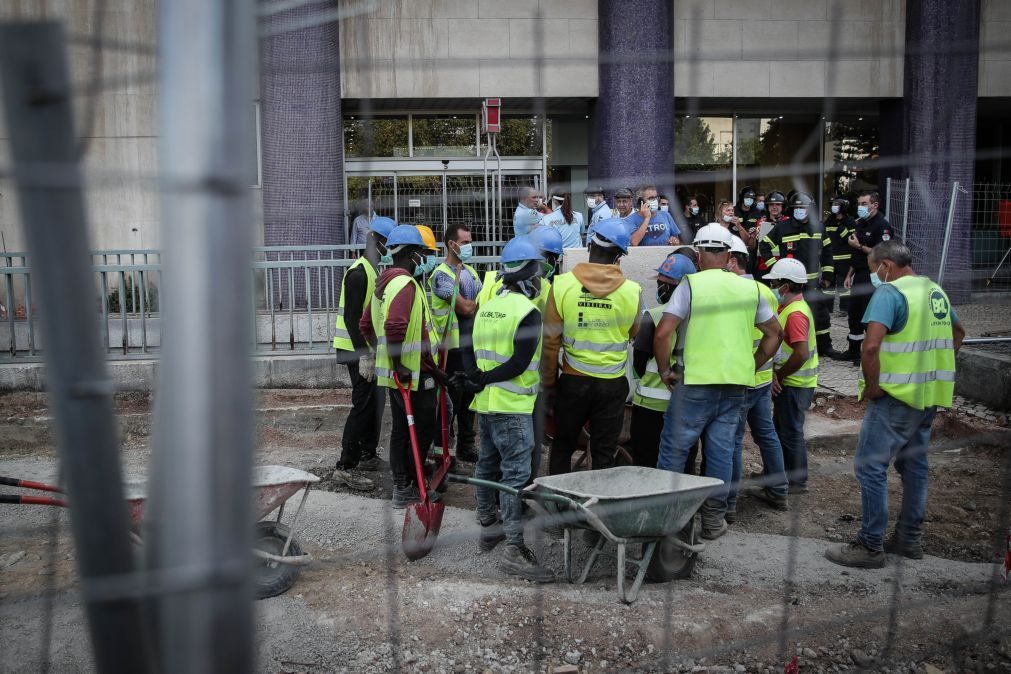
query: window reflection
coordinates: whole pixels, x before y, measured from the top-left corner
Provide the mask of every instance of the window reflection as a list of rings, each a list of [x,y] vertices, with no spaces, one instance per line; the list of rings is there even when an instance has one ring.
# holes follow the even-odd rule
[[[820,171],[816,169],[819,159],[820,130],[818,118],[813,116],[801,117],[778,116],[759,118],[737,118],[737,151],[738,189],[749,184],[759,193],[767,193],[776,188],[785,194],[796,187],[792,166],[795,162],[807,168],[799,177],[806,190],[817,199],[818,195],[818,183]]]
[[[718,201],[729,196],[732,186],[729,168],[733,150],[733,119],[729,117],[680,117],[675,119],[675,163],[677,195],[681,204],[686,204],[693,198],[697,200],[700,208],[699,216],[705,221],[713,220],[713,210]]]
[[[415,157],[472,157],[476,155],[477,117],[473,115],[438,116],[430,115],[413,115],[413,148]]]
[[[359,116],[351,116],[344,119],[344,142],[345,156],[350,158],[367,157],[405,157],[409,156],[408,143],[408,117],[375,117],[363,118]]]
[[[868,160],[876,160],[879,155],[879,134],[877,126],[868,120],[825,122],[825,159],[824,192],[826,196],[841,194],[856,195],[865,190],[879,189],[880,185],[877,167],[870,168],[866,166]]]

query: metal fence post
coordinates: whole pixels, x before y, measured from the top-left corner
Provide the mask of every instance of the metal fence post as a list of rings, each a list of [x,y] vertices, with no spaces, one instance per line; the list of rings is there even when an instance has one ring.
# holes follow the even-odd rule
[[[943,278],[950,240],[959,186],[959,182],[955,181],[952,186],[952,191],[948,211],[943,245],[941,254],[940,265],[937,276],[937,284],[941,285]]]
[[[61,25],[54,22],[0,24],[0,76],[19,201],[35,279],[42,310],[49,399],[57,424],[57,441],[68,500],[85,608],[98,672],[149,672],[149,652],[140,602],[129,593],[134,563],[113,412],[113,383],[108,377],[99,344],[81,179],[72,112],[71,82]],[[55,189],[38,182],[40,166],[58,166],[68,181]]]
[[[902,230],[902,241],[906,243],[906,237],[908,221],[909,199],[911,183],[910,178],[906,178],[905,180]]]
[[[891,192],[892,182],[889,176],[886,180],[886,200],[885,215],[885,219],[891,222],[890,215],[890,210]]]

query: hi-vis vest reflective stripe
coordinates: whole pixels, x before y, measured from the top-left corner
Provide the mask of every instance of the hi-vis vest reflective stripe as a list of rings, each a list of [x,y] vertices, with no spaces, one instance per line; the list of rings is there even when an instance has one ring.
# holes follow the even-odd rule
[[[502,281],[497,278],[497,272],[493,271],[487,271],[484,277],[481,290],[476,299],[478,306],[485,304],[498,294],[503,285]],[[545,278],[540,278],[540,292],[531,300],[543,316],[546,306],[547,298],[551,288],[551,282]]]
[[[411,390],[416,392],[420,376],[421,352],[423,347],[422,330],[428,327],[429,347],[433,355],[437,346],[435,333],[431,329],[431,319],[426,297],[422,288],[412,277],[402,275],[393,278],[384,289],[383,296],[378,301],[374,298],[370,305],[371,316],[377,339],[375,371],[378,385],[395,389],[396,384],[393,378],[394,368],[388,347],[385,332],[385,323],[389,313],[389,309],[395,297],[411,283],[415,288],[414,301],[411,310],[407,333],[401,349],[401,363],[412,372]]]
[[[429,282],[432,289],[431,300],[431,306],[433,326],[437,335],[441,338],[444,333],[446,334],[446,349],[454,349],[459,347],[459,322],[454,310],[450,307],[449,302],[438,297],[434,291],[434,280],[437,273],[442,272],[454,279],[457,272],[443,261],[433,272]],[[469,272],[475,281],[480,278],[476,271],[468,265],[464,264],[462,273]],[[446,333],[447,322],[449,326],[449,332]]]
[[[879,386],[888,394],[909,406],[920,410],[935,406],[952,407],[955,375],[955,360],[950,301],[942,289],[927,277],[906,276],[889,283],[902,293],[908,305],[908,320],[901,331],[887,334],[882,341],[879,355],[880,363]],[[862,399],[864,383],[862,376],[859,385],[859,394]]]
[[[659,374],[655,358],[649,358],[644,375],[638,382],[633,397],[633,404],[651,410],[661,412],[666,411],[670,397],[670,391],[663,382]],[[664,305],[660,305],[644,312],[644,316],[648,314],[652,319],[654,326],[658,325],[663,315]],[[679,358],[683,357],[683,349],[675,348],[670,358],[669,367],[675,368]]]
[[[367,286],[363,309],[363,313],[370,310],[369,306],[374,293],[377,275],[375,270],[363,255],[349,268],[343,279],[338,304],[336,321],[335,325],[336,329],[332,344],[334,348],[347,351],[356,351],[350,338],[344,318],[344,312],[346,296],[344,282],[351,271],[358,267],[362,267],[365,273]]]
[[[592,293],[583,290],[581,283],[571,271],[556,277],[553,286],[555,304],[562,321],[562,341],[565,363],[580,373],[598,378],[609,379],[624,376],[628,353],[629,331],[637,318],[641,289],[637,283],[626,279],[615,291],[603,298],[597,298]]]
[[[712,269],[685,276],[682,282],[689,282],[691,296],[690,312],[685,336],[684,371],[683,383],[689,385],[729,384],[753,387],[755,380],[753,349],[755,319],[759,303],[759,290],[755,282],[722,270]]]
[[[785,328],[789,316],[798,311],[807,317],[809,327],[808,336],[809,357],[796,372],[782,380],[783,385],[799,388],[815,388],[817,384],[817,379],[819,360],[817,350],[817,340],[815,332],[813,315],[807,302],[802,299],[798,299],[783,309],[779,315],[780,324]],[[781,345],[784,361],[792,355],[793,349],[784,341]]]
[[[509,360],[514,352],[514,340],[520,321],[532,311],[537,311],[535,304],[520,293],[508,292],[497,294],[479,308],[474,322],[473,343],[476,362],[479,369],[486,372]],[[539,369],[541,349],[541,336],[539,332],[534,356],[524,372],[508,381],[489,384],[480,392],[476,394],[471,405],[472,411],[488,414],[531,414],[539,388]]]
[[[755,381],[751,388],[760,388],[771,383],[773,375],[773,359],[771,357],[764,365],[755,372]],[[778,302],[774,293],[769,287],[762,283],[756,282],[759,288],[760,293],[765,299],[770,308],[774,310],[778,307]],[[754,330],[753,354],[757,352],[759,346],[763,335],[761,331],[756,328]]]

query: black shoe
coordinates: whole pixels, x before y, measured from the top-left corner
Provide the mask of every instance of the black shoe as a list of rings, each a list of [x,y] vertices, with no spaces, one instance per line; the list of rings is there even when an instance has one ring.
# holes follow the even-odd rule
[[[357,470],[351,470],[336,468],[331,477],[335,482],[353,490],[366,492],[371,491],[375,488],[375,483],[370,479],[357,474]]]
[[[737,522],[737,514],[736,509],[728,509],[724,515],[724,519],[727,524],[733,524]]]
[[[479,455],[477,451],[472,447],[466,447],[457,449],[456,460],[471,463],[475,463],[478,461]]]
[[[894,533],[884,541],[884,552],[890,554],[900,555],[908,559],[915,560],[919,560],[923,559],[924,553],[921,543],[908,543],[904,542],[900,544],[897,534]]]
[[[549,569],[540,565],[533,553],[525,545],[509,544],[505,548],[500,568],[504,572],[536,583],[549,583],[555,580],[554,573]]]
[[[392,497],[392,507],[395,509],[404,509],[407,505],[420,502],[420,498],[418,490],[416,486],[412,484],[405,486],[394,486]]]
[[[481,523],[481,530],[479,540],[479,547],[482,552],[488,552],[494,549],[500,542],[504,541],[506,537],[502,527],[501,520],[495,520],[488,524]]]
[[[809,492],[809,488],[807,484],[793,484],[791,483],[788,488],[788,494],[795,495],[806,494]]]
[[[376,455],[370,455],[372,456],[365,457],[360,460],[357,466],[357,470],[368,472],[380,472],[384,470],[384,462]]]
[[[769,505],[774,509],[781,511],[786,511],[790,510],[788,499],[785,495],[779,495],[772,491],[767,487],[751,488],[746,490],[745,493],[752,497],[762,501]]]

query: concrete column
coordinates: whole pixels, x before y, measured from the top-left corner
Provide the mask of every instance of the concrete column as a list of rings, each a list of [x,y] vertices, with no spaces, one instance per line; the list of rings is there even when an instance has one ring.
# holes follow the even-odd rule
[[[974,180],[979,54],[980,1],[910,0],[906,7],[905,59],[904,64],[905,152],[914,160],[908,173],[913,182],[907,239],[913,250],[915,264],[920,272],[936,277],[940,262],[944,220],[952,181],[957,181],[970,192],[958,196],[943,282],[954,301],[966,300],[970,289],[969,246],[972,184]],[[925,157],[943,157],[938,163],[921,164],[914,161]]]
[[[296,27],[336,11],[338,0],[322,0],[261,18],[261,76],[260,80],[264,239],[265,245],[323,245],[345,243],[343,191],[343,130],[340,69],[339,24],[333,20],[307,27]],[[298,272],[294,299],[296,307],[305,305],[304,277]],[[286,275],[275,297],[287,305],[288,286]],[[272,5],[285,3],[272,0],[260,4],[261,11],[269,11]],[[313,297],[319,299],[314,283]]]
[[[590,167],[590,181],[603,183],[609,195],[619,186],[635,187],[645,182],[656,183],[660,192],[673,195],[673,180],[669,178],[673,171],[674,124],[673,41],[673,3],[669,0],[598,0],[599,95],[593,116]]]

